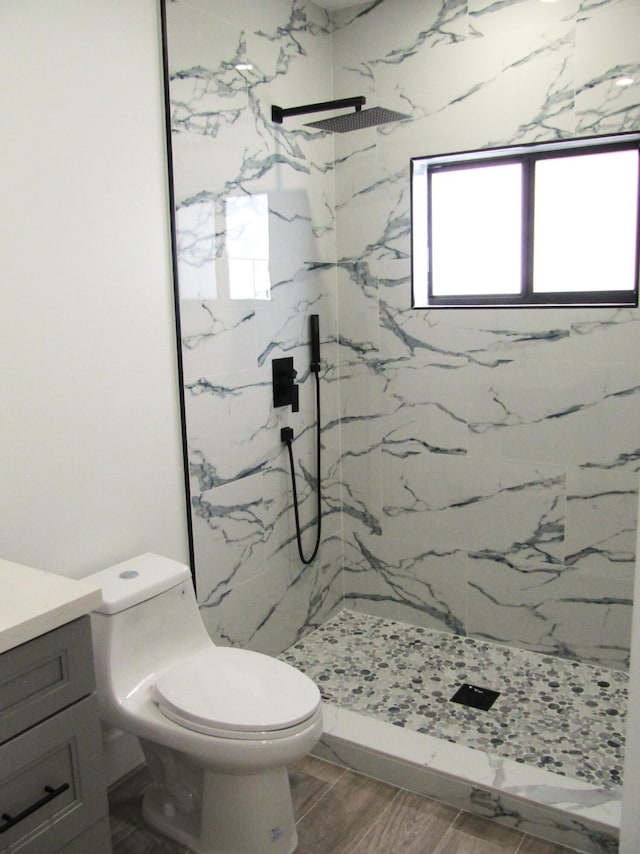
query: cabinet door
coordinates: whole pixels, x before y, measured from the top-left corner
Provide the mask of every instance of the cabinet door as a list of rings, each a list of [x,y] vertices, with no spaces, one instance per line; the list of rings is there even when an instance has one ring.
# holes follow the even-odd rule
[[[86,616],[60,627],[0,655],[0,744],[92,692],[95,688],[90,623],[90,618]]]
[[[53,854],[108,813],[101,739],[96,697],[92,695],[0,746],[0,851],[25,854]]]

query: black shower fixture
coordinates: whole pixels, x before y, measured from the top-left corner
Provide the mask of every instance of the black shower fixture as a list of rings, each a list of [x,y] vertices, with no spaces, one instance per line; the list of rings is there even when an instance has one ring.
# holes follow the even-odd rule
[[[297,373],[293,365],[293,357],[284,357],[272,360],[272,379],[273,401],[274,407],[291,406],[293,412],[299,412],[299,386],[295,384],[295,380]]]
[[[293,429],[287,426],[281,429],[281,441],[287,446],[290,466],[297,545],[299,556],[303,564],[308,565],[312,563],[318,553],[321,539],[322,521],[321,457],[321,421],[320,374],[321,363],[320,356],[320,341],[319,316],[316,314],[309,317],[311,359],[310,360],[310,373],[315,375],[316,407],[316,481],[315,487],[317,507],[315,544],[309,557],[304,554],[302,542],[302,532],[299,514],[299,505],[292,445],[294,437]],[[277,378],[280,374],[280,367],[276,366],[276,362],[285,364],[286,359],[274,360],[273,376],[274,400],[274,406],[282,405],[275,402],[279,394],[276,390]],[[296,374],[292,367],[293,360],[291,358],[291,369],[287,371],[287,376],[294,376],[289,380],[292,384]],[[294,386],[297,405],[297,386]],[[288,365],[281,366],[288,369]],[[292,410],[297,411],[297,407]]]
[[[272,106],[272,120],[276,123],[281,124],[284,118],[318,112],[323,112],[350,107],[354,107],[354,112],[341,115],[327,119],[304,124],[305,126],[314,127],[325,131],[341,133],[364,128],[373,127],[388,122],[411,117],[409,115],[378,107],[362,110],[362,106],[367,102],[364,96],[355,97],[324,102],[285,109],[275,105]]]

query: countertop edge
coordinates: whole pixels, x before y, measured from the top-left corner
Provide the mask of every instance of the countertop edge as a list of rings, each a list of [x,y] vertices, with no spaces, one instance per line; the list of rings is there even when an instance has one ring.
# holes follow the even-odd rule
[[[101,590],[88,579],[74,579],[0,559],[0,587],[4,592],[4,596],[0,597],[0,654],[16,647],[89,613],[102,602]]]

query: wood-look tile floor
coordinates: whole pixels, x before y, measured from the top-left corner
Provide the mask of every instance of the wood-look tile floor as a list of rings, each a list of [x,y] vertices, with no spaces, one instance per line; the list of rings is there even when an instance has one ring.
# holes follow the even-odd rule
[[[436,801],[416,795],[316,759],[309,757],[289,768],[299,842],[296,854],[569,854],[570,849],[534,838],[511,828],[507,828]],[[166,838],[144,823],[141,810],[142,792],[150,780],[146,768],[140,768],[121,782],[109,792],[113,854],[188,854],[189,849]]]

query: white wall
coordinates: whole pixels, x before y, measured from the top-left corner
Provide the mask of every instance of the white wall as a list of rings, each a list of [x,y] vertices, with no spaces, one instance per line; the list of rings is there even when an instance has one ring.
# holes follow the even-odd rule
[[[0,0],[1,145],[0,236],[0,557],[76,577],[147,549],[186,561],[187,549],[172,301],[159,19],[156,0]]]

